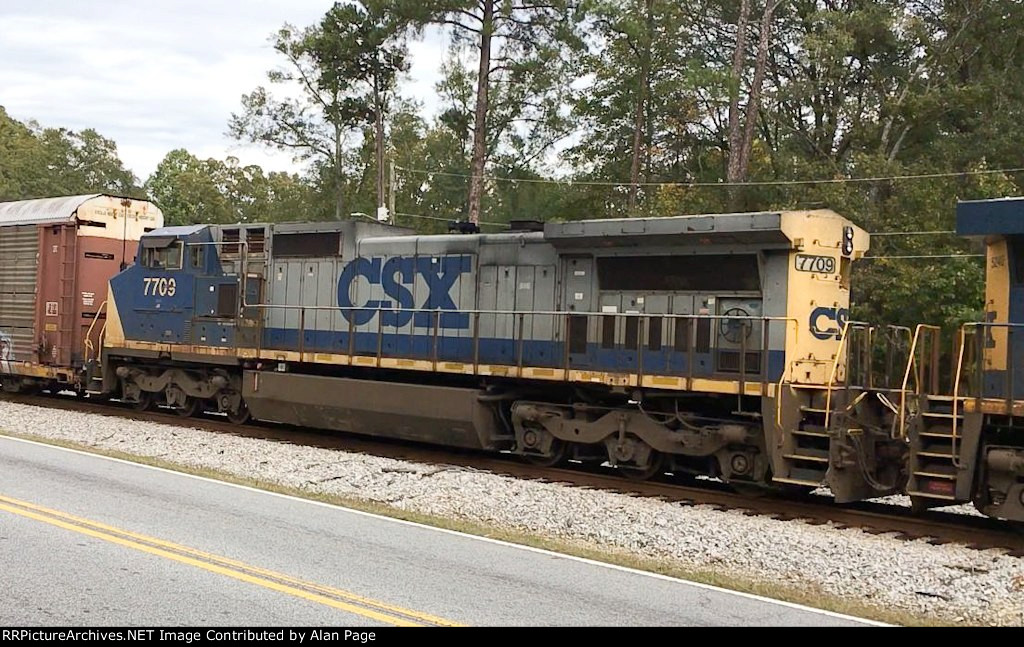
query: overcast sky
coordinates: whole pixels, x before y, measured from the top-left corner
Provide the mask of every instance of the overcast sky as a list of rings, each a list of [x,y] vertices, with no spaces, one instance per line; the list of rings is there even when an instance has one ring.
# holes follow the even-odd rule
[[[225,136],[229,115],[240,108],[240,95],[266,83],[266,71],[283,63],[270,46],[267,38],[285,22],[304,27],[317,21],[334,2],[328,0],[41,0],[0,0],[0,104],[17,120],[35,119],[43,125],[77,130],[92,127],[118,144],[119,155],[143,182],[169,150],[183,147],[201,158],[235,156],[245,163],[257,163],[270,170],[298,170],[287,155],[240,143]],[[434,86],[446,47],[442,35],[433,31],[421,42],[411,43],[411,76],[403,85],[403,94],[422,101],[429,113],[436,105]]]

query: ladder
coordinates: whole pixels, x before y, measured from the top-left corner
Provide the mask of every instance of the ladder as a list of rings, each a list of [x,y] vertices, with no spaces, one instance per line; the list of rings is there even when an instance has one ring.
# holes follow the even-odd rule
[[[934,507],[969,500],[973,472],[970,461],[966,462],[959,461],[961,452],[965,449],[970,451],[975,443],[969,442],[965,445],[963,435],[965,420],[962,408],[954,409],[954,396],[938,395],[926,395],[921,398],[921,409],[913,432],[908,435],[909,451],[909,473],[907,492],[917,508]]]
[[[76,319],[77,260],[76,256],[78,235],[77,225],[66,225],[61,227],[60,240],[60,258],[58,294],[58,316],[57,333],[54,345],[55,353],[52,360],[59,366],[70,366],[72,361],[72,350],[74,342]]]

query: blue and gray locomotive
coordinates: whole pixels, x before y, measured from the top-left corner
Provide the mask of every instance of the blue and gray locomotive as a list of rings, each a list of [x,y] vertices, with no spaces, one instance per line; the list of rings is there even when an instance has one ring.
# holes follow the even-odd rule
[[[814,210],[550,223],[496,234],[416,235],[404,229],[365,220],[328,223],[170,227],[149,232],[140,241],[138,263],[111,279],[102,360],[93,367],[90,388],[146,407],[161,404],[188,416],[202,409],[222,412],[236,422],[257,419],[518,454],[543,465],[569,459],[610,463],[629,476],[644,478],[659,472],[713,475],[740,487],[829,487],[840,501],[899,491],[905,441],[891,434],[891,411],[849,387],[843,354],[849,309],[851,265],[868,250],[868,234],[832,211]],[[832,410],[878,418],[877,424],[852,426]]]

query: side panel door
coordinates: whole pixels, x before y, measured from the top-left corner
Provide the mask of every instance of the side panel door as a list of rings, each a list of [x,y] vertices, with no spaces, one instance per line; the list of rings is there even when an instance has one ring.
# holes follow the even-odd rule
[[[594,293],[596,289],[593,256],[562,256],[563,289],[560,310],[568,312],[568,351],[570,367],[586,368],[592,365],[589,340],[596,338],[598,327],[598,318],[587,314],[594,312]],[[555,324],[565,326],[567,322],[563,321]]]

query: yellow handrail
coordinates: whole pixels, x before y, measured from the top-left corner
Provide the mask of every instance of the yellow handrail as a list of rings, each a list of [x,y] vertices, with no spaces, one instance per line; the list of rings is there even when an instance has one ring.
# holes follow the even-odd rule
[[[958,428],[957,420],[958,412],[959,390],[962,372],[962,368],[966,345],[966,336],[967,326],[972,324],[963,324],[960,329],[960,345],[953,387],[953,396],[951,413],[952,417],[951,436],[951,458],[953,465],[959,468],[960,464],[958,453],[956,449],[957,442]],[[977,328],[975,328],[975,334],[977,334]]]
[[[90,354],[95,348],[91,340],[92,334],[96,323],[106,307],[108,302],[105,299],[101,304],[93,318],[91,323],[87,331],[84,341],[84,363],[88,363],[90,360]],[[105,330],[106,321],[103,327]]]
[[[781,394],[787,371],[785,366],[780,374],[780,378],[774,395],[776,407],[776,426],[780,428],[782,427],[781,415],[782,411],[781,402]],[[789,322],[793,322],[794,326],[794,332],[793,345],[796,346],[799,341],[799,322],[796,318],[788,317],[785,328],[787,331]],[[792,372],[792,368],[795,364],[795,360],[789,363],[788,371]],[[789,346],[784,341],[784,349]]]
[[[900,402],[899,430],[900,438],[907,439],[906,426],[906,401],[907,387],[912,370],[915,378],[915,386],[914,393],[920,396],[921,382],[918,373],[914,368],[916,364],[916,351],[919,339],[921,338],[923,330],[942,331],[939,327],[927,324],[920,324],[916,327],[909,353],[907,365],[901,385],[900,390],[901,397]]]
[[[824,426],[827,433],[829,429],[831,408],[832,388],[838,373],[839,362],[848,339],[848,334],[852,325],[863,325],[858,322],[850,322],[848,321],[843,328],[838,349],[833,361],[833,364],[829,379],[826,385],[826,401]]]

